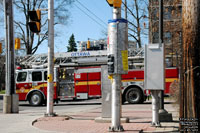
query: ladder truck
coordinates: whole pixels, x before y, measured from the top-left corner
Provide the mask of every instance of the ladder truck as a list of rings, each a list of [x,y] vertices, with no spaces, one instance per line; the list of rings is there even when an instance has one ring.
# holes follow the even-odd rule
[[[107,79],[102,78],[101,73],[102,69],[101,65],[107,65],[107,51],[85,51],[83,52],[59,53],[55,53],[55,58],[54,79],[54,99],[55,101],[71,99],[79,99],[100,98],[102,90],[102,81]],[[37,106],[46,103],[47,91],[47,70],[46,66],[47,62],[47,54],[37,55],[24,58],[18,58],[18,63],[26,69],[18,67],[16,71],[16,92],[19,96],[19,101],[29,101],[30,105]],[[133,104],[143,103],[147,98],[150,92],[145,90],[144,85],[144,71],[141,67],[140,69],[130,69],[127,74],[122,74],[122,102],[127,102]],[[165,95],[170,95],[170,84],[173,82],[178,80],[178,68],[166,68],[166,84]],[[133,67],[134,63],[131,60],[132,59],[136,60],[136,65],[140,64],[140,65],[144,62],[138,62],[134,56],[128,59],[130,59],[131,64],[130,68],[135,68]]]

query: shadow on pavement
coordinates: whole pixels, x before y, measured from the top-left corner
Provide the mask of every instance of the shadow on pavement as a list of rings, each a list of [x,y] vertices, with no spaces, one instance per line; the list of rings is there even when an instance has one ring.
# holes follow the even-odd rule
[[[86,103],[71,103],[61,104],[57,104],[53,106],[69,106],[73,105],[77,106],[82,105],[101,105],[101,103],[88,103],[84,102]]]
[[[73,106],[87,105],[101,105],[101,103],[63,103],[65,104],[61,103],[62,104],[57,103],[59,104],[54,104],[54,106],[70,106],[75,105]],[[25,103],[21,104],[19,104],[19,106],[30,107],[46,107],[45,103],[44,105],[37,106],[33,106],[28,103],[27,104]]]
[[[147,123],[151,124],[151,121],[133,121],[135,122],[131,121],[128,123]]]
[[[136,105],[141,105],[148,104],[146,105],[151,104],[153,103],[150,102],[146,102],[139,104],[135,104]],[[164,102],[164,104],[173,104],[175,102]],[[125,105],[134,105],[134,104],[126,103],[122,104]]]
[[[179,129],[179,127],[177,126],[162,126],[162,128],[175,128]]]
[[[142,133],[141,130],[124,130],[124,132],[133,132]]]

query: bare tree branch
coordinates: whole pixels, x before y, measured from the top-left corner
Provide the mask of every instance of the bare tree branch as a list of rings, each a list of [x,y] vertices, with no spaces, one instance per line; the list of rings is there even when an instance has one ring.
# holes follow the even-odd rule
[[[134,35],[133,35],[129,33],[127,34],[132,37],[138,42],[137,36],[136,38]]]

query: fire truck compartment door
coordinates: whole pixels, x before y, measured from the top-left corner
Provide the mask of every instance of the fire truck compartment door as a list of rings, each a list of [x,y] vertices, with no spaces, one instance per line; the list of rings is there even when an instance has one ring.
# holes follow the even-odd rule
[[[59,73],[59,90],[58,94],[59,98],[63,99],[67,98],[71,98],[75,97],[74,92],[74,69],[72,69],[62,68]]]

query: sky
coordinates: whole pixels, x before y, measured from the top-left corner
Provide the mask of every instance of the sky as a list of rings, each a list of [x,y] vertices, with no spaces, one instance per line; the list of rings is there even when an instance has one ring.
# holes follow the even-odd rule
[[[66,52],[67,50],[66,46],[71,35],[74,34],[76,43],[78,41],[85,41],[89,38],[92,40],[97,40],[103,38],[105,38],[105,34],[104,36],[103,31],[107,31],[107,23],[109,19],[112,19],[112,8],[107,4],[106,0],[79,0],[79,2],[76,1],[70,8],[70,17],[67,25],[59,25],[55,27],[55,33],[59,36],[55,38],[55,46],[54,51],[57,52]],[[36,53],[47,53],[47,42],[41,45]],[[87,16],[89,15],[90,17]]]
[[[56,25],[54,29],[55,29],[55,33],[57,36],[55,37],[54,46],[54,51],[57,52],[66,52],[67,50],[68,41],[71,35],[74,34],[76,43],[78,41],[87,41],[89,37],[91,41],[92,40],[98,40],[106,37],[105,33],[102,32],[107,32],[107,27],[109,18],[110,19],[112,19],[112,7],[110,7],[106,1],[107,0],[75,0],[75,3],[71,4],[73,5],[69,7],[69,12],[70,14],[68,22],[66,25],[62,24]],[[43,53],[47,53],[48,51],[48,41],[44,41],[39,47],[36,53],[36,54]],[[24,20],[23,19],[23,18],[19,12],[14,11],[15,20],[17,18]],[[4,32],[0,30],[0,39],[4,37]],[[122,17],[124,17],[124,13],[122,10]],[[56,0],[54,0],[55,5],[56,4]],[[4,27],[0,25],[1,29]]]

